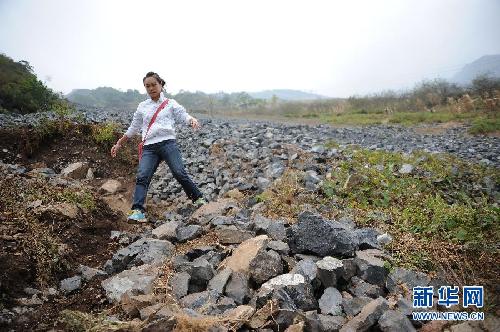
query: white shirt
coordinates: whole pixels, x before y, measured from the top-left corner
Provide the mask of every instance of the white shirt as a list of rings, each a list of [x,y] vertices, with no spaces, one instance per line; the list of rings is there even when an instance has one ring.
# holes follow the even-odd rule
[[[152,125],[149,131],[144,145],[154,144],[169,139],[175,139],[175,123],[178,122],[188,125],[193,117],[189,115],[183,106],[182,106],[173,99],[169,99],[168,103],[159,113],[155,121]],[[150,98],[140,103],[137,108],[133,116],[133,119],[125,134],[129,138],[135,134],[139,134],[141,130],[142,138],[143,140],[152,117],[160,105],[165,99],[166,99],[162,91],[158,101],[154,101]]]

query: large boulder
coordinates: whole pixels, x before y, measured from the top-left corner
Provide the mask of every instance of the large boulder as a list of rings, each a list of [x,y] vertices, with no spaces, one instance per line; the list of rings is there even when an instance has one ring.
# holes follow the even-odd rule
[[[146,264],[138,267],[133,267],[132,269],[123,271],[120,273],[107,279],[103,280],[101,284],[109,300],[113,302],[118,302],[124,294],[134,295],[147,294],[152,294],[154,282],[159,275],[159,266],[151,265]]]
[[[346,229],[343,224],[333,221],[327,220],[318,215],[308,211],[300,213],[298,219],[298,223],[289,228],[287,232],[288,243],[292,252],[297,253],[312,253],[324,257],[324,256],[339,255],[349,257],[353,256],[355,251],[358,247],[358,238],[352,230]]]

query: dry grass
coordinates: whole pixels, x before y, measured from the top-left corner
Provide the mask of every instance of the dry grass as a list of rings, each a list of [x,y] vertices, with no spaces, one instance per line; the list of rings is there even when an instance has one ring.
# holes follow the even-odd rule
[[[305,189],[302,184],[303,178],[303,173],[295,170],[286,170],[282,176],[273,182],[271,186],[258,196],[258,200],[263,201],[265,204],[264,214],[271,218],[283,218],[291,222],[293,222],[299,213],[316,201],[316,197]]]

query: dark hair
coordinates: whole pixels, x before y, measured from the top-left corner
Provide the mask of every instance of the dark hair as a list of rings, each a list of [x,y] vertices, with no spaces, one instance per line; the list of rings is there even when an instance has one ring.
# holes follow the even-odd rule
[[[149,77],[154,77],[161,86],[164,87],[166,82],[156,73],[154,72],[148,72],[144,78],[143,79],[143,84],[145,80],[145,79]]]

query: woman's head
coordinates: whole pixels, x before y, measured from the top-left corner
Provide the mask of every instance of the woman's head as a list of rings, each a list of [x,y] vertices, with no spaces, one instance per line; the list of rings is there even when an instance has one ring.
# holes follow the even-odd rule
[[[165,85],[165,82],[157,73],[153,72],[148,72],[144,78],[143,79],[143,83],[149,96],[153,99],[155,100],[159,98],[160,94],[163,89]]]

